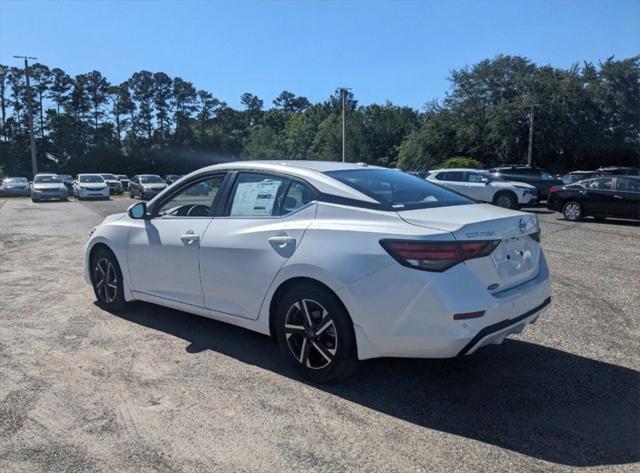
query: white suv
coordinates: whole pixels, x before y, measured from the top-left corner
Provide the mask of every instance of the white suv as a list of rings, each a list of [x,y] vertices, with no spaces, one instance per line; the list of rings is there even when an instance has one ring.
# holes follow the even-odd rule
[[[476,200],[490,203],[507,208],[516,209],[523,205],[532,205],[537,203],[538,197],[536,188],[528,183],[506,181],[494,174],[482,170],[458,168],[459,169],[441,169],[429,171],[426,180],[440,185]]]

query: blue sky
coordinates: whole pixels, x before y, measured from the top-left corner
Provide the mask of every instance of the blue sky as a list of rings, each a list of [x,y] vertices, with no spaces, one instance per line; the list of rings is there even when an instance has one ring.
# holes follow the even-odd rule
[[[268,104],[284,88],[315,101],[324,100],[338,85],[350,86],[360,103],[392,101],[398,104],[421,108],[427,101],[445,96],[449,71],[498,54],[520,54],[540,64],[566,67],[583,60],[597,62],[613,55],[621,59],[640,53],[640,0],[618,1],[499,1],[488,2],[370,1],[335,2],[319,1],[208,2],[184,1],[77,1],[73,2],[0,0],[0,63],[18,66],[14,54],[29,54],[51,67],[60,67],[73,75],[98,69],[113,82],[121,82],[138,70],[162,71],[189,80],[236,107],[242,92],[255,93]]]

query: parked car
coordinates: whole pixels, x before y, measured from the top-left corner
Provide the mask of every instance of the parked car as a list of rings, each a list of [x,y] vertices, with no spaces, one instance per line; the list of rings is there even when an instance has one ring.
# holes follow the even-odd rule
[[[577,170],[579,171],[573,171],[566,174],[562,177],[562,180],[565,185],[570,184],[594,177],[597,175],[597,171],[583,171]]]
[[[116,175],[116,176],[121,183],[124,190],[128,190],[130,180],[129,179],[127,175],[119,174],[121,175]]]
[[[63,174],[59,174],[59,176],[67,189],[68,195],[73,195],[73,183],[74,179],[71,175]]]
[[[35,175],[31,189],[31,198],[33,202],[38,202],[44,200],[57,200],[66,201],[68,198],[68,192],[66,187],[61,178],[57,174],[43,173]]]
[[[164,181],[165,181],[167,185],[171,185],[182,177],[184,177],[181,175],[167,175],[164,177]]]
[[[108,185],[101,174],[79,174],[74,183],[74,194],[79,200],[92,199],[103,199],[108,200],[110,195],[110,190]]]
[[[132,178],[129,184],[129,193],[131,198],[150,199],[154,197],[163,190],[167,188],[167,184],[158,175],[145,174],[141,175],[137,175]]]
[[[429,171],[428,180],[469,197],[478,201],[490,203],[504,208],[517,209],[523,205],[537,204],[537,189],[528,183],[508,182],[499,177],[488,172],[474,169],[460,168],[457,169],[439,169]]]
[[[26,177],[6,177],[1,180],[0,186],[0,196],[31,196],[30,183]]]
[[[514,181],[523,182],[535,186],[538,191],[538,198],[543,201],[547,198],[549,189],[554,186],[564,184],[562,180],[553,176],[547,171],[541,168],[516,165],[510,166],[503,166],[490,169],[489,171],[499,177],[507,181]]]
[[[535,215],[482,204],[417,177],[389,169],[350,163],[301,161],[282,162],[231,162],[207,167],[186,176],[179,186],[170,186],[149,202],[134,203],[125,214],[108,216],[92,233],[85,249],[85,278],[93,287],[99,303],[108,310],[119,310],[127,301],[142,300],[234,324],[276,337],[284,356],[309,380],[324,382],[345,378],[357,368],[358,360],[385,356],[444,358],[470,354],[485,345],[501,343],[507,335],[521,332],[528,323],[535,321],[550,302],[549,272],[539,241],[539,225]],[[207,193],[189,193],[190,188],[206,183]]]
[[[547,206],[549,209],[562,212],[565,218],[572,221],[580,220],[586,216],[593,216],[597,218],[613,217],[635,219],[640,219],[640,177],[632,176],[609,176],[585,180],[570,185],[554,187],[550,190]]]
[[[100,173],[104,180],[108,186],[111,195],[122,195],[124,191],[123,186],[119,179],[114,174],[104,173]]]
[[[621,175],[626,176],[640,176],[640,169],[632,167],[601,167],[596,171],[596,175],[599,176]]]

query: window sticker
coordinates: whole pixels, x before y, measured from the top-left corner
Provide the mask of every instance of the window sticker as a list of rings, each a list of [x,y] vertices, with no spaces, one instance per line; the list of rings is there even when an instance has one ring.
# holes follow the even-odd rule
[[[231,216],[271,216],[278,191],[282,181],[266,180],[261,182],[249,182],[239,183],[237,186],[231,209]]]

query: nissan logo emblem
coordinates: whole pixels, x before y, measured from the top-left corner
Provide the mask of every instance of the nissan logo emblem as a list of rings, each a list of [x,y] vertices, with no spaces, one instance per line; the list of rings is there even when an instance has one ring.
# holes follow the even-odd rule
[[[519,227],[520,232],[524,234],[525,233],[527,229],[527,225],[525,221],[522,219],[520,219],[518,227]]]

